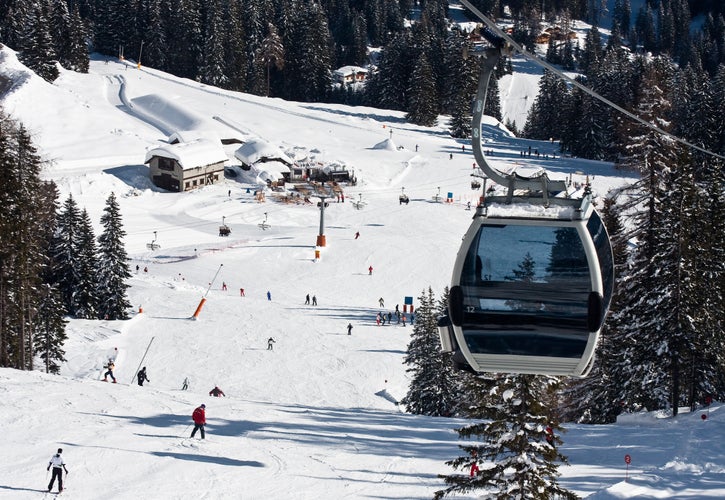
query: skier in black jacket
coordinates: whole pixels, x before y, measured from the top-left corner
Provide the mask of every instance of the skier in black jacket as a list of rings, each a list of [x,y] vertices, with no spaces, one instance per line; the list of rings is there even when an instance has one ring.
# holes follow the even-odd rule
[[[150,382],[151,381],[147,378],[146,367],[144,366],[137,374],[138,386],[143,386],[144,381],[146,381]]]

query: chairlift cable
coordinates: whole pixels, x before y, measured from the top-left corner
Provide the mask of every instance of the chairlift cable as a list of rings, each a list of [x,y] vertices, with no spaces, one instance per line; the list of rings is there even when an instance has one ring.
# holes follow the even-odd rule
[[[497,25],[483,14],[467,0],[460,0],[463,5],[467,8],[476,16],[492,31],[498,36],[502,38],[512,47],[527,59],[547,69],[561,78],[598,100],[613,108],[648,128],[675,141],[711,156],[725,160],[725,156],[719,154],[704,148],[688,141],[662,129],[650,123],[606,98],[567,75],[549,63],[532,53],[528,52]]]

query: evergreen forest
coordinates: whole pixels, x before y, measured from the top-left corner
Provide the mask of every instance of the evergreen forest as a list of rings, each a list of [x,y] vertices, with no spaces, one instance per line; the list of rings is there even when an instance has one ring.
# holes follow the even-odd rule
[[[621,412],[664,409],[676,416],[680,407],[696,408],[708,399],[725,400],[725,276],[725,167],[725,99],[725,3],[715,0],[650,0],[634,13],[628,0],[615,0],[611,14],[600,0],[472,0],[478,9],[510,27],[513,39],[531,48],[547,26],[567,34],[577,18],[592,24],[585,41],[549,36],[545,57],[551,63],[577,73],[581,83],[652,124],[715,154],[709,155],[687,148],[625,117],[545,71],[526,124],[506,123],[524,138],[559,140],[562,154],[614,162],[619,168],[638,173],[640,180],[625,192],[611,193],[601,211],[612,240],[616,263],[617,289],[590,376],[576,381],[542,376],[499,374],[475,375],[454,370],[449,355],[441,353],[436,321],[446,306],[446,291],[437,299],[431,289],[422,291],[405,362],[411,375],[410,390],[401,403],[409,413],[474,419],[458,433],[470,441],[448,465],[465,473],[447,476],[438,497],[480,489],[508,492],[499,498],[574,498],[557,484],[555,464],[567,462],[558,450],[562,422],[612,423]],[[479,74],[476,57],[467,57],[476,38],[451,22],[447,0],[7,0],[0,4],[0,41],[18,52],[23,63],[49,82],[58,77],[58,67],[87,73],[90,53],[118,57],[221,88],[290,100],[365,105],[405,112],[407,121],[429,127],[445,115],[452,137],[470,137],[470,109]],[[40,179],[42,163],[23,124],[0,117],[0,166],[5,173],[0,198],[0,366],[57,373],[63,361],[66,317],[126,319],[130,305],[126,299],[128,260],[123,245],[124,231],[115,195],[109,195],[101,222],[103,233],[95,236],[87,212],[71,197],[60,203],[55,185]],[[358,65],[372,70],[364,87],[333,85],[332,72],[343,65]],[[501,118],[498,87],[492,79],[486,114]],[[598,25],[607,13],[614,19],[606,37]],[[510,61],[501,60],[496,77],[511,71]],[[496,466],[467,474],[486,462]]]

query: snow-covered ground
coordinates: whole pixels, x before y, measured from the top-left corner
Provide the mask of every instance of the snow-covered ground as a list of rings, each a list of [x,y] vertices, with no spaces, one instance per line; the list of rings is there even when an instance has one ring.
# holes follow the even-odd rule
[[[465,421],[407,415],[393,402],[406,394],[408,379],[402,361],[412,327],[374,325],[381,296],[387,311],[430,286],[438,296],[449,281],[454,257],[472,215],[464,206],[479,195],[470,188],[473,160],[469,147],[448,137],[444,119],[434,128],[407,125],[401,113],[370,108],[294,103],[223,91],[125,62],[93,60],[88,76],[65,72],[52,86],[29,74],[7,48],[0,50],[0,75],[16,82],[1,98],[4,110],[25,123],[49,166],[43,176],[57,181],[63,198],[72,193],[100,230],[99,219],[108,194],[115,191],[121,207],[134,274],[129,294],[135,312],[129,321],[72,320],[68,326],[67,360],[60,377],[0,368],[0,388],[4,459],[0,463],[0,498],[40,499],[48,480],[43,471],[55,449],[61,446],[70,471],[64,496],[76,499],[338,499],[343,498],[426,499],[443,486],[437,475],[452,472],[443,462],[458,455],[456,428]],[[568,426],[563,450],[572,464],[561,468],[563,485],[588,498],[724,498],[722,429],[725,416],[715,404],[704,421],[699,412],[669,419],[653,414],[636,415],[610,426]],[[185,193],[168,193],[151,186],[144,161],[146,151],[165,142],[167,126],[183,128],[191,122],[213,128],[215,133],[265,139],[295,157],[353,168],[359,185],[345,189],[346,203],[331,203],[324,216],[327,245],[314,260],[320,213],[315,206],[253,201],[254,185],[233,180]],[[554,144],[512,138],[499,124],[488,121],[483,134],[493,162],[502,169],[544,167],[555,177],[592,178],[598,196],[633,180],[602,163],[542,155],[557,152]],[[189,439],[192,410],[203,402],[207,408],[207,440]],[[106,355],[117,348],[116,385],[100,381]],[[151,382],[140,388],[131,379],[139,366],[146,366]],[[542,154],[525,162],[519,154],[530,145]],[[233,229],[229,238],[217,236],[222,219]],[[226,392],[224,399],[207,396],[216,384]],[[190,320],[202,297],[207,299],[197,321]],[[317,296],[318,306],[303,304],[307,293]],[[147,250],[156,230],[160,250]],[[411,199],[407,206],[397,203],[402,189]],[[439,192],[453,203],[435,203],[432,198]],[[257,226],[266,216],[271,228],[264,231]],[[180,390],[185,376],[192,382],[187,391]],[[274,350],[267,350],[267,338],[275,337]],[[625,453],[632,457],[629,472],[624,462]],[[366,201],[359,211],[350,201]]]

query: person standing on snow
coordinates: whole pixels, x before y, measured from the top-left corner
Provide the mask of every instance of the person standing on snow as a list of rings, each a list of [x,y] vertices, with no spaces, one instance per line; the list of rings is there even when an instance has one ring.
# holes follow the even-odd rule
[[[201,439],[205,439],[205,431],[204,427],[206,422],[205,417],[205,404],[201,404],[200,406],[196,408],[192,414],[192,418],[195,425],[190,437],[193,438],[198,430],[200,429]]]
[[[384,299],[381,297],[379,300],[379,305],[381,308],[384,307]]]
[[[372,275],[373,271],[373,267],[371,265],[369,268],[369,275]]]
[[[273,345],[275,342],[275,341],[271,336],[268,340],[268,350],[273,350]]]
[[[63,450],[60,448],[58,448],[57,453],[52,456],[47,467],[48,472],[52,467],[53,469],[51,480],[48,486],[48,492],[50,492],[57,476],[58,481],[59,493],[63,491],[63,481],[62,474],[64,469],[67,476],[68,472],[64,460],[61,455]]]
[[[305,301],[305,305],[309,305],[310,303],[310,295],[308,294],[307,293]]]
[[[150,382],[150,381],[147,377],[146,368],[145,366],[138,372],[137,377],[139,386],[143,386],[144,381]]]
[[[348,323],[347,328],[347,334],[350,335],[351,335],[351,330],[352,332],[353,327],[351,323]]]
[[[271,301],[271,292],[269,291],[267,291],[267,295],[268,301]]]
[[[189,386],[189,381],[188,377],[185,377],[184,381],[183,382],[181,391],[182,390],[187,390]]]
[[[104,379],[102,380],[107,382],[107,377],[110,375],[114,384],[116,381],[113,371],[115,365],[112,358],[111,360],[110,357],[108,363],[106,366],[107,370],[104,374]]]
[[[312,300],[312,305],[315,306],[317,305],[317,300],[316,295],[313,295]]]

